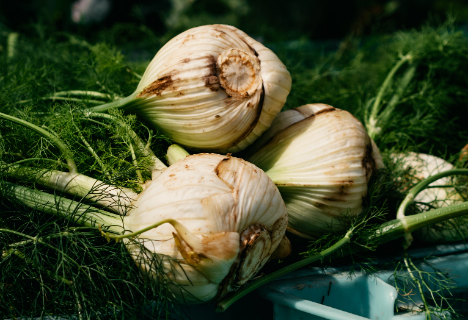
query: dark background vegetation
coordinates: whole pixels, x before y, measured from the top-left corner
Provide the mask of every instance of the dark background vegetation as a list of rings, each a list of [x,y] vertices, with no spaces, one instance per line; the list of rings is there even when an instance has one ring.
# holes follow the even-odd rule
[[[468,21],[468,1],[460,0],[299,0],[282,1],[278,0],[138,0],[134,1],[118,0],[108,0],[110,9],[100,22],[84,18],[81,23],[75,23],[70,19],[74,0],[34,0],[32,1],[0,1],[0,22],[10,29],[24,33],[32,32],[32,26],[40,21],[55,30],[77,33],[92,39],[100,35],[112,33],[115,41],[119,42],[138,41],[151,36],[160,37],[177,33],[188,28],[204,24],[217,23],[231,24],[258,38],[269,42],[302,38],[313,40],[341,39],[351,35],[359,36],[380,33],[386,33],[401,29],[416,28],[429,19],[444,18],[448,12],[454,12],[460,21]]]

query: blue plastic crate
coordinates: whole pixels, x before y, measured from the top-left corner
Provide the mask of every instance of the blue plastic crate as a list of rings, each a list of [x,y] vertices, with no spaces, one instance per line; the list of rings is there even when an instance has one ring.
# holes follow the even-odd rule
[[[356,273],[351,277],[347,268],[334,269],[306,268],[292,273],[259,289],[260,296],[273,302],[273,320],[308,320],[315,319],[354,320],[362,319],[395,320],[413,320],[426,319],[426,315],[418,311],[417,305],[423,304],[418,289],[409,287],[406,291],[411,291],[412,303],[407,296],[399,295],[394,286],[394,270],[382,270],[371,275]],[[419,263],[418,268],[427,271],[431,271],[435,268],[451,275],[454,279],[456,288],[443,294],[449,295],[453,298],[466,298],[468,294],[468,257],[467,246],[464,244],[439,246],[412,251],[411,256],[415,258],[439,255],[443,256],[433,257]],[[459,312],[464,313],[468,312],[467,304],[461,301],[456,304]],[[406,310],[405,312],[395,312],[396,306]]]

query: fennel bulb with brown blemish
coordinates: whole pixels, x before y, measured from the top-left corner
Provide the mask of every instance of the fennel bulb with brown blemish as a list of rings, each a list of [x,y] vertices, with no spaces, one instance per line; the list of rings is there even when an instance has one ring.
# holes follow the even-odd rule
[[[289,218],[288,230],[303,237],[312,239],[334,231],[341,231],[347,227],[342,220],[343,215],[357,216],[363,211],[363,199],[367,193],[367,185],[372,174],[383,165],[379,152],[367,133],[363,125],[350,113],[324,104],[309,104],[280,113],[266,132],[249,150],[254,150],[248,160],[264,170],[278,187],[287,207]]]
[[[291,88],[291,77],[286,67],[272,51],[237,28],[226,25],[208,25],[187,30],[174,38],[162,47],[148,66],[135,92],[127,98],[90,109],[91,111],[102,112],[114,107],[122,108],[139,116],[150,125],[162,131],[175,142],[190,149],[210,151],[223,153],[240,151],[257,139],[270,125],[283,106]]]
[[[133,257],[140,257],[142,246],[160,257],[165,273],[173,282],[172,290],[179,298],[185,293],[184,300],[189,302],[206,301],[222,295],[239,287],[256,274],[269,258],[279,244],[285,233],[288,219],[285,205],[277,188],[262,170],[244,160],[233,157],[214,154],[197,154],[184,158],[169,167],[140,194],[134,203],[134,207],[124,218],[124,228],[135,231],[172,218],[176,223],[167,223],[143,233],[138,237],[138,242],[127,240],[127,246]],[[150,275],[154,274],[151,264],[143,259],[135,259],[136,263]]]

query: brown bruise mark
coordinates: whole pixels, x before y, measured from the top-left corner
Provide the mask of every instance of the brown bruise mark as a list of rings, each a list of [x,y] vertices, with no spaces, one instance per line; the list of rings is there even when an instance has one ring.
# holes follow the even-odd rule
[[[350,184],[342,184],[340,188],[339,194],[342,195],[347,195],[349,190]]]
[[[319,111],[314,114],[316,116],[323,114],[332,112],[337,111],[339,111],[336,108],[332,107],[328,108],[327,108]]]
[[[220,34],[215,34],[216,39],[217,38],[221,38],[226,39],[226,32],[223,31],[218,28],[217,28],[213,30],[215,30],[215,31],[219,33]]]
[[[205,79],[205,86],[211,90],[211,91],[215,92],[219,90],[219,80],[217,76],[206,76]]]
[[[167,75],[160,78],[155,81],[149,85],[141,92],[136,96],[138,97],[142,97],[151,95],[160,96],[164,90],[171,87],[174,91],[175,89],[173,86],[174,82],[171,75]]]
[[[184,45],[189,41],[194,39],[195,38],[195,34],[188,34],[182,43],[182,45]]]
[[[203,57],[203,58],[207,60],[208,64],[207,67],[209,70],[209,74],[204,77],[205,81],[205,86],[210,89],[210,90],[215,92],[219,90],[219,81],[217,69],[217,64],[216,60],[213,55],[209,54],[207,56]]]
[[[367,141],[364,152],[364,155],[361,163],[366,175],[366,181],[368,182],[375,168],[375,163],[374,159],[372,155],[372,149],[373,151],[372,145],[370,141]]]
[[[257,57],[259,56],[258,52],[242,37],[240,37],[241,39],[247,46],[250,50],[252,54],[253,54]],[[261,65],[261,60],[260,63]]]
[[[318,209],[322,209],[326,207],[327,207],[327,205],[323,203],[319,202],[315,202],[317,201],[313,202],[312,201],[312,205],[316,207]]]
[[[176,92],[178,89],[175,84],[185,81],[182,79],[174,79],[175,74],[176,75],[180,73],[175,70],[173,72],[158,79],[149,85],[141,92],[136,97],[142,97],[154,95],[155,96],[161,96],[164,91]],[[206,68],[208,71],[206,75],[202,77],[205,86],[212,91],[219,91],[219,78],[218,80],[216,61],[212,55],[208,54],[208,55],[201,57],[192,59],[186,58],[180,60],[179,65],[186,64],[196,60],[207,60],[207,65],[200,66],[205,70]],[[182,91],[177,92],[177,96],[181,96],[186,94]]]
[[[322,114],[335,111],[338,111],[338,109],[328,105],[324,105],[327,106],[327,107],[315,113],[310,115],[302,111],[298,108],[292,109],[293,110],[304,116],[304,119],[293,124],[292,125],[311,118],[316,116]]]
[[[335,202],[345,202],[346,200],[338,198],[339,197],[323,197],[322,199],[326,201]]]
[[[220,118],[221,116],[220,115],[216,115],[215,118]]]
[[[229,170],[230,164],[231,158],[232,160],[231,154],[227,154],[226,157],[221,160],[215,168],[214,171],[215,173],[218,177],[220,179],[234,192],[235,190],[234,186],[227,182],[223,177],[224,176],[231,173],[231,170]],[[237,172],[233,172],[234,175]]]
[[[246,41],[243,35],[238,33],[236,28],[232,29],[226,26],[222,25],[213,25],[217,27],[216,28],[215,30],[219,32],[221,34],[219,36],[224,38],[227,33],[227,32],[222,31],[224,30],[228,31],[230,33],[234,33],[236,37],[237,37],[246,44],[249,49],[253,55],[254,54],[257,58],[259,56],[258,52]]]

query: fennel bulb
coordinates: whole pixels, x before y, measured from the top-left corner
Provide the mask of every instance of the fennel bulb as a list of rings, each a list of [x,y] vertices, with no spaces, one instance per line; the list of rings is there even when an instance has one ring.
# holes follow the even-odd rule
[[[284,236],[287,223],[287,210],[277,188],[263,171],[246,161],[233,157],[214,154],[196,154],[179,161],[167,169],[140,194],[134,204],[135,208],[124,217],[124,228],[137,231],[167,219],[175,219],[180,224],[166,224],[142,233],[139,237],[147,250],[165,257],[164,262],[167,274],[175,283],[180,285],[198,300],[207,301],[228,291],[233,290],[247,281],[265,264]],[[137,256],[142,247],[128,242],[128,247],[131,253]],[[144,269],[148,267],[144,262],[140,265]]]
[[[278,187],[287,207],[289,218],[288,230],[303,237],[313,238],[329,232],[342,230],[346,227],[341,220],[343,214],[353,216],[360,214],[363,209],[363,198],[367,192],[367,183],[376,169],[383,166],[379,152],[368,135],[362,124],[351,113],[323,104],[308,104],[279,114],[270,128],[251,148],[256,152],[247,159],[264,170]]]
[[[175,142],[192,149],[215,151],[221,153],[240,151],[249,145],[267,129],[284,104],[289,93],[291,85],[291,77],[285,66],[272,51],[234,27],[225,25],[208,25],[187,30],[169,41],[156,55],[147,68],[135,92],[127,98],[90,109],[99,113],[113,107],[123,108],[138,115],[151,125],[161,130]]]
[[[442,172],[455,169],[452,164],[438,157],[421,153],[410,152],[405,154],[395,154],[391,157],[394,162],[405,170],[405,174],[404,179],[408,179],[413,185],[429,177]],[[462,196],[454,186],[454,181],[452,177],[444,177],[430,184],[429,187],[421,191],[413,200],[421,211],[426,211],[435,208],[440,208],[463,202],[464,200]],[[464,216],[453,219],[450,219],[421,228],[415,235],[418,239],[428,243],[435,243],[459,241],[467,238],[468,234],[467,226],[468,218]]]

